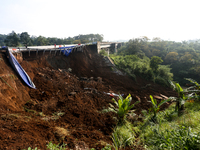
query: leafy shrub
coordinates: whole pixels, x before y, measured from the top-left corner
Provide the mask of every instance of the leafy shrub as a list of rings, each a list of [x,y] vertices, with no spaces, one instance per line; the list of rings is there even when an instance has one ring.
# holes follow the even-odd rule
[[[154,79],[154,82],[160,84],[164,86],[169,86],[168,80],[160,76],[156,76]]]
[[[158,75],[167,80],[172,80],[173,78],[173,74],[169,71],[171,71],[171,67],[170,69],[169,65],[159,65],[158,71]]]
[[[197,81],[190,78],[184,78],[189,81],[193,84],[195,85],[191,88],[196,88],[194,89],[200,90],[200,85]],[[200,91],[196,91],[198,92]]]
[[[150,67],[151,67],[153,71],[157,71],[158,67],[159,64],[163,62],[164,61],[160,58],[162,57],[154,56],[152,57],[151,58],[150,63]]]
[[[136,79],[136,75],[138,75],[142,76],[148,80],[151,80],[157,83],[169,86],[168,80],[172,80],[173,75],[174,74],[170,73],[171,68],[168,66],[155,64],[157,63],[153,61],[155,59],[152,59],[151,64],[152,65],[150,68],[150,60],[148,57],[144,56],[140,58],[138,55],[134,55],[116,56],[112,55],[112,57],[111,57],[113,61],[117,67],[125,72],[129,75]]]
[[[58,145],[54,144],[51,142],[50,142],[46,145],[47,147],[47,149],[52,150],[66,150],[65,146],[67,145],[63,143],[60,147],[58,143]]]
[[[170,99],[174,100],[176,103],[176,107],[174,108],[178,111],[178,115],[181,115],[185,108],[184,109],[184,105],[186,101],[187,100],[191,100],[189,99],[193,98],[193,93],[188,94],[189,90],[188,92],[188,89],[184,89],[179,85],[180,84],[175,82],[169,81],[173,89],[177,92],[178,96],[179,97],[170,97]]]
[[[130,94],[124,99],[121,95],[119,95],[119,99],[118,101],[113,98],[114,99],[112,99],[116,106],[116,107],[111,104],[109,104],[110,106],[108,109],[104,110],[103,111],[103,112],[107,112],[109,111],[117,113],[117,114],[119,117],[119,122],[122,123],[125,121],[127,115],[129,114],[133,114],[134,110],[130,110],[138,103],[140,102],[138,101],[133,104],[131,104],[132,98]]]
[[[104,50],[102,50],[98,53],[103,56],[108,56],[108,53]]]
[[[154,96],[150,95],[151,101],[152,106],[149,110],[153,112],[153,117],[152,118],[156,123],[157,121],[157,113],[160,109],[160,106],[169,101],[170,101],[170,99],[164,100],[163,100],[158,104],[157,105],[157,100],[152,97]]]

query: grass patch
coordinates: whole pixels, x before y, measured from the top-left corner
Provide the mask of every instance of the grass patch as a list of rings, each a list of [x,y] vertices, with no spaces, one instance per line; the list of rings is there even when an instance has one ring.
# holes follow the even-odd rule
[[[194,103],[188,102],[185,103],[185,112],[183,116],[178,117],[178,113],[175,109],[175,104],[172,104],[167,110],[159,112],[157,117],[158,119],[158,123],[156,124],[151,121],[150,120],[151,116],[149,115],[146,116],[143,123],[140,124],[140,126],[141,132],[140,137],[148,149],[200,149],[200,131],[199,133],[200,125],[200,117],[199,119],[200,114],[199,109],[200,111],[200,103],[199,101],[195,102],[196,101],[192,102]]]
[[[114,129],[113,134],[112,132],[113,147],[116,149],[121,149],[126,147],[127,146],[131,147],[131,146],[135,145],[135,139],[136,135],[139,131],[138,128],[134,127],[133,126],[130,122],[126,121],[122,124],[118,124]]]

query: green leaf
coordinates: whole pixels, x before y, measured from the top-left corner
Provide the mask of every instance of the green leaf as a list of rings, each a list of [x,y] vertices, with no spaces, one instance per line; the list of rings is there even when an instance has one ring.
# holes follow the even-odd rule
[[[112,99],[116,106],[118,106],[118,105],[117,101],[113,98]]]
[[[118,101],[118,106],[119,108],[122,107],[123,102],[120,98]]]
[[[150,95],[151,101],[154,107],[157,105],[157,101],[154,99],[152,95]]]
[[[158,108],[159,107],[165,103],[169,101],[171,101],[171,99],[167,99],[162,101],[158,104]]]

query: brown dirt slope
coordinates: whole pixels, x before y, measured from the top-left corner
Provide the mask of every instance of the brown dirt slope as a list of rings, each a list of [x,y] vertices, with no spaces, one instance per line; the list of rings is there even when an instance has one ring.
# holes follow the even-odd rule
[[[27,149],[29,146],[33,148],[37,147],[41,149],[46,149],[46,145],[50,140],[54,143],[66,143],[68,148],[74,149],[83,148],[81,149],[93,148],[100,149],[105,146],[105,143],[112,143],[110,136],[116,123],[113,119],[113,113],[103,114],[99,112],[105,107],[108,107],[108,103],[112,102],[111,97],[103,92],[111,92],[125,94],[131,94],[133,98],[133,102],[140,100],[141,101],[135,108],[138,115],[142,109],[150,109],[149,95],[158,95],[173,96],[176,94],[168,88],[138,78],[137,82],[126,76],[117,75],[111,71],[111,68],[106,66],[101,56],[94,52],[92,47],[86,46],[83,52],[74,52],[68,57],[61,55],[41,55],[36,58],[30,57],[24,52],[23,58],[20,62],[22,66],[30,76],[36,86],[37,90],[28,88],[13,70],[10,65],[4,53],[0,53],[0,128],[0,149]],[[72,72],[68,72],[69,68],[71,68]],[[168,107],[166,105],[162,107]]]

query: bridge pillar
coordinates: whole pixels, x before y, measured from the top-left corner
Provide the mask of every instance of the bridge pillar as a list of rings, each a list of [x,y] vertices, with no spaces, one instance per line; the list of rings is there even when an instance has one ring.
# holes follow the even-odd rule
[[[99,40],[97,43],[97,51],[98,55],[101,50],[101,46]]]
[[[119,44],[115,43],[112,43],[111,46],[111,51],[115,53],[117,53],[117,45]]]
[[[114,52],[117,53],[117,43],[114,43]]]

